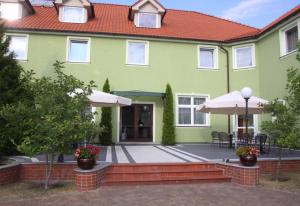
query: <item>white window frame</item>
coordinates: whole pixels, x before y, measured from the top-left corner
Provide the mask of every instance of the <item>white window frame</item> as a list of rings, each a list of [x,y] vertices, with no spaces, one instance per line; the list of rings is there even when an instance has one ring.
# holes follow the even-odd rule
[[[236,46],[232,47],[233,61],[233,69],[236,70],[248,69],[252,69],[256,67],[256,58],[255,45],[254,43],[252,44],[248,44]],[[237,64],[237,54],[236,56],[237,49],[242,48],[248,48],[246,47],[251,47],[252,53],[252,65],[250,66],[242,67],[238,67]]]
[[[132,40],[127,40],[126,43],[126,65],[130,65],[145,66],[149,66],[149,43],[150,45],[149,41]],[[145,45],[145,62],[144,64],[134,63],[130,63],[129,60],[128,56],[129,54],[129,43],[132,43],[130,42],[135,43],[144,43]]]
[[[27,61],[28,59],[28,46],[29,38],[29,34],[25,34],[13,33],[5,33],[5,38],[8,38],[9,36],[24,37],[25,37],[25,57],[23,58],[14,58],[20,61]]]
[[[84,23],[84,18],[85,12],[83,7],[66,6],[65,6],[63,6],[62,11],[62,17],[61,15],[62,22],[71,23]],[[81,9],[82,13],[81,11],[82,14],[81,15],[80,21],[78,22],[69,21],[65,20],[65,8],[76,8]]]
[[[90,61],[90,56],[91,42],[91,38],[89,37],[67,37],[66,54],[66,62],[71,63],[89,63]],[[73,40],[81,41],[85,41],[89,42],[87,44],[87,59],[83,61],[70,60],[69,58],[70,50],[70,42]]]
[[[206,94],[199,94],[183,93],[179,93],[177,94],[176,95],[176,127],[209,127],[210,125],[210,114],[208,113],[204,114],[206,115],[206,119],[205,124],[194,124],[194,113],[193,109],[199,105],[194,105],[193,100],[195,98],[205,98],[205,101],[207,101],[210,99],[210,95]],[[191,108],[191,124],[179,124],[179,108]],[[179,105],[179,100],[178,102],[179,97],[187,97],[191,98],[191,105]]]
[[[218,52],[219,54],[218,47],[216,46],[212,46],[202,45],[198,45],[197,48],[197,55],[198,65],[198,69],[213,70],[219,69],[218,68]],[[214,50],[213,55],[213,65],[214,63],[213,67],[205,67],[201,66],[200,50],[201,48],[208,49],[212,49]]]
[[[158,28],[159,23],[158,20],[159,22],[159,17],[157,13],[142,12],[140,12],[136,15],[138,16],[137,21],[137,26],[140,28]],[[148,15],[147,14],[151,15],[155,15],[156,19],[155,23],[155,27],[150,27],[140,26],[140,14],[144,14]]]
[[[296,26],[297,26],[298,32],[298,40],[300,40],[300,20],[298,20],[291,23],[279,30],[280,46],[280,57],[282,57],[293,53],[297,51],[297,49],[294,50],[290,52],[287,52],[287,45],[286,32]]]

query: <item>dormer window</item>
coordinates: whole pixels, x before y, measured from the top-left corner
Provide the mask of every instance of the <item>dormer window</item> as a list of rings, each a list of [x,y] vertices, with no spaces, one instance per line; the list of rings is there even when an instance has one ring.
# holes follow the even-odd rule
[[[165,8],[160,4],[158,0],[139,0],[133,5],[132,6],[129,11],[129,19],[133,21],[133,22],[136,27],[147,28],[161,28],[164,16],[165,16],[166,12]]]
[[[84,17],[85,11],[84,13],[84,8],[76,7],[72,7],[64,6],[63,9],[63,13],[62,20],[63,22],[78,23],[84,23]]]
[[[1,3],[0,7],[1,17],[2,18],[9,20],[13,20],[21,18],[20,11],[20,5],[17,3]]]
[[[158,15],[154,13],[139,13],[138,22],[138,26],[140,27],[153,28],[157,28],[157,19]]]

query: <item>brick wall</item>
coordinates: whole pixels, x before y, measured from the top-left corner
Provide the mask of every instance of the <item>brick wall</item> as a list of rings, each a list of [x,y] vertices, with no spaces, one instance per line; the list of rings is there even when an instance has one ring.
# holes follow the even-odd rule
[[[96,189],[100,187],[102,180],[103,180],[106,173],[106,169],[98,169],[100,170],[95,170],[91,172],[86,172],[82,173],[82,172],[75,171],[75,181],[76,187],[78,191],[87,191]]]
[[[3,185],[13,183],[19,181],[20,171],[20,169],[21,165],[17,164],[16,165],[8,166],[7,166],[0,168],[0,185]]]
[[[249,186],[256,186],[259,182],[259,167],[255,166],[256,167],[244,167],[237,164],[229,163],[220,163],[216,164],[217,169],[218,168],[223,169],[224,175],[225,175],[232,178],[232,182],[235,183],[242,185]]]
[[[43,180],[45,176],[45,167],[44,163],[22,163],[20,169],[20,180],[25,181],[34,181]],[[73,181],[74,179],[74,173],[73,169],[77,167],[77,163],[54,163],[52,173],[50,179],[52,180],[56,180]]]
[[[259,160],[258,163],[257,163],[260,168],[260,174],[271,174],[275,171],[277,166],[278,160],[274,159],[275,160]],[[294,159],[286,159],[281,162],[281,171],[287,172],[300,171],[300,160]]]

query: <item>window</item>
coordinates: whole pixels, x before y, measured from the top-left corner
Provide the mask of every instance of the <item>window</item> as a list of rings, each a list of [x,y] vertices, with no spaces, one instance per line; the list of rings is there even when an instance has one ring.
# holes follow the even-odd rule
[[[199,46],[198,49],[198,68],[205,69],[215,69],[217,68],[218,58],[218,54],[217,56],[218,50],[217,52],[217,47],[211,47]]]
[[[10,20],[18,19],[19,17],[19,4],[15,3],[1,3],[0,6],[1,18],[7,19]]]
[[[90,55],[90,39],[86,38],[69,38],[68,43],[68,48],[67,61],[72,62],[89,62]]]
[[[280,55],[283,56],[293,52],[297,50],[297,45],[299,38],[298,30],[299,24],[299,22],[295,22],[291,24],[284,28],[279,31],[280,33]]]
[[[138,65],[148,65],[148,56],[149,44],[148,42],[134,41],[128,41],[127,44],[127,64]]]
[[[63,13],[62,20],[63,22],[78,23],[84,23],[84,8],[74,7],[70,7],[64,6],[63,9]]]
[[[177,125],[180,126],[206,126],[209,124],[208,121],[208,114],[197,111],[196,112],[196,107],[201,104],[202,104],[206,101],[207,97],[199,96],[191,96],[185,95],[183,96],[179,95],[181,96],[177,96]]]
[[[252,46],[247,46],[235,47],[234,50],[233,54],[234,64],[234,68],[237,69],[248,68],[255,67],[255,50],[254,45],[250,45]]]
[[[157,14],[151,13],[139,13],[138,16],[139,14],[138,22],[139,20],[138,26],[141,27],[153,28],[157,28]]]
[[[27,60],[27,52],[28,36],[26,35],[6,35],[11,38],[10,42],[9,49],[10,52],[14,52],[15,56],[16,59],[21,60]]]

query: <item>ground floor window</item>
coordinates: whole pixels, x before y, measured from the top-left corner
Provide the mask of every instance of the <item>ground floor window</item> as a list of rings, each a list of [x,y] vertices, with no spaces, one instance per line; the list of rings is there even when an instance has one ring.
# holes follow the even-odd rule
[[[176,110],[176,121],[178,126],[207,126],[209,123],[208,118],[208,114],[197,111],[196,112],[196,107],[201,104],[202,104],[206,101],[208,97],[207,96],[189,95],[178,95],[177,97]]]

